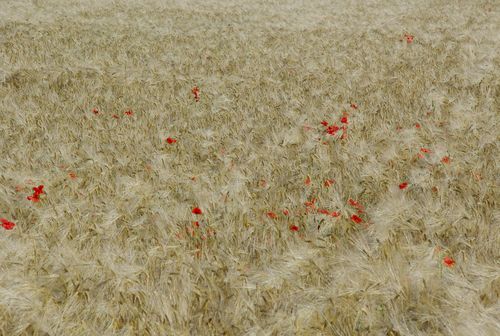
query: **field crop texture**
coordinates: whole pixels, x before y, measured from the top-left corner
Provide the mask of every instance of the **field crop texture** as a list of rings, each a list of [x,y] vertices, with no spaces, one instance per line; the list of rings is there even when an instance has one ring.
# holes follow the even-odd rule
[[[301,0],[167,0],[121,1],[99,0],[0,0],[0,335],[76,336],[85,335],[356,335],[411,336],[443,335],[500,336],[500,219],[499,200],[500,2],[492,0]]]

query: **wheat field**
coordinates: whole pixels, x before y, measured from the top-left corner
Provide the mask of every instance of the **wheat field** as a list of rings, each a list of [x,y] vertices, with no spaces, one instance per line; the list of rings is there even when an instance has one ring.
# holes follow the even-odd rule
[[[391,0],[203,0],[85,1],[65,0],[0,0],[0,335],[260,335],[365,335],[410,336],[441,335],[500,336],[500,220],[498,183],[500,79],[500,5],[499,1]]]

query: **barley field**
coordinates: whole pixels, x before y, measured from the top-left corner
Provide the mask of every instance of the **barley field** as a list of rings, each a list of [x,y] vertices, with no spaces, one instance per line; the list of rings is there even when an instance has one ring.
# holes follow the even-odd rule
[[[268,0],[122,0],[0,0],[0,335],[76,336],[85,335],[269,335],[500,336],[500,220],[499,201],[500,2],[492,0]]]

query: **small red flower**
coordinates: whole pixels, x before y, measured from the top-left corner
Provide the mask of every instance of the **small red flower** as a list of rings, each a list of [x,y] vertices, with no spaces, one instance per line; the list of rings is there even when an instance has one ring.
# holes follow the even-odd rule
[[[340,216],[340,212],[336,212],[334,210],[331,214],[332,217],[339,217]]]
[[[322,121],[321,124],[326,127],[327,125],[328,127],[328,122],[326,121]]]
[[[43,190],[44,186],[42,185],[37,186],[39,187],[35,187],[33,188],[34,192],[32,196],[28,196],[27,199],[33,201],[33,202],[37,202],[40,201],[39,195],[45,193]]]
[[[310,201],[306,201],[305,204],[308,207],[313,207],[314,209],[315,205],[316,199],[314,198]]]
[[[40,200],[39,195],[37,194],[35,194],[31,196],[27,196],[27,199],[32,201],[35,202],[39,202]]]
[[[344,116],[344,117],[341,118],[341,123],[348,124],[348,118]]]
[[[95,107],[92,111],[93,113],[97,115],[99,112],[100,111],[96,108]]]
[[[361,205],[356,201],[352,199],[349,199],[348,201],[350,205],[351,205],[355,207],[357,207]]]
[[[318,209],[317,212],[323,214],[328,215],[331,213],[326,209]]]
[[[324,186],[326,187],[330,187],[335,181],[331,179],[327,179],[326,181],[325,179]]]
[[[199,102],[200,98],[200,91],[198,87],[196,86],[192,88],[192,92],[194,96],[196,102]]]
[[[307,176],[305,180],[305,185],[310,185],[311,184],[311,180],[309,176]]]
[[[292,225],[288,228],[292,231],[298,231],[299,229],[299,227],[295,225]]]
[[[193,214],[198,214],[196,215],[202,214],[202,211],[199,207],[195,207],[192,211]]]
[[[408,182],[404,182],[399,185],[399,189],[404,189],[408,186]]]
[[[132,116],[133,114],[134,113],[130,110],[126,111],[123,113],[129,116]]]
[[[268,212],[267,215],[269,218],[276,219],[277,217],[277,215],[273,212]]]
[[[416,123],[415,126],[417,129],[421,128],[421,125],[418,123]]]
[[[40,194],[44,193],[43,189],[45,187],[42,185],[37,186],[39,187],[34,187],[33,189],[35,194],[41,195]]]
[[[336,133],[340,128],[337,125],[333,124],[335,125],[328,126],[327,130],[326,131],[327,133],[331,135],[335,135]]]
[[[289,211],[286,209],[284,209],[283,212],[284,215],[287,216],[289,215]]]
[[[442,162],[446,164],[449,164],[450,160],[451,159],[447,156],[445,156],[441,159],[441,163]]]
[[[408,44],[413,42],[414,37],[413,35],[405,34],[406,39]]]
[[[358,108],[358,105],[355,103],[351,103],[350,106],[351,108],[356,109]]]
[[[117,114],[113,114],[112,117],[116,119],[119,119],[119,116]]]
[[[455,263],[455,261],[451,258],[447,256],[443,259],[443,263],[448,267],[452,267]]]
[[[173,144],[177,142],[177,140],[170,137],[169,136],[166,140],[168,144]]]
[[[200,227],[200,225],[198,221],[196,221],[192,223],[194,224],[193,225],[196,227]]]
[[[362,222],[362,219],[356,215],[354,213],[351,217],[351,218],[354,222],[359,224],[360,223]]]
[[[429,149],[425,148],[421,148],[420,151],[423,153],[430,153],[431,151]]]
[[[72,172],[71,172],[68,174],[71,179],[76,179],[77,175],[76,177],[76,173]]]
[[[0,222],[2,223],[2,227],[6,230],[11,230],[15,227],[15,223],[11,222],[4,218],[0,218]]]

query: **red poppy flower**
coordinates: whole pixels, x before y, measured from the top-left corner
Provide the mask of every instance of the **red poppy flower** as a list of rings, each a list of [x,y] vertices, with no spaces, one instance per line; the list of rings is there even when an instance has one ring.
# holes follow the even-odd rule
[[[327,179],[326,181],[325,179],[324,186],[326,187],[330,187],[335,181],[331,179]]]
[[[76,179],[77,176],[76,175],[74,172],[71,172],[68,174],[71,179]]]
[[[344,116],[344,117],[341,118],[341,123],[348,124],[348,118]]]
[[[32,196],[28,196],[27,199],[33,201],[33,202],[37,202],[40,201],[39,195],[44,193],[43,188],[45,187],[42,185],[37,186],[39,187],[35,187],[33,188],[34,192]]]
[[[196,227],[199,227],[200,225],[198,221],[196,221],[192,224]]]
[[[316,199],[314,198],[310,201],[306,201],[305,204],[307,207],[312,207],[310,206],[314,207],[316,205],[314,205],[316,201]]]
[[[133,112],[130,110],[126,111],[123,113],[129,116],[133,115]]]
[[[100,111],[96,108],[95,107],[92,111],[93,113],[97,115],[99,112]]]
[[[119,116],[117,114],[113,114],[112,117],[116,119],[119,119]]]
[[[323,214],[328,215],[331,213],[326,209],[318,209],[317,212]]]
[[[328,126],[327,130],[326,131],[328,134],[335,135],[336,133],[340,128],[337,125],[333,124],[335,125]]]
[[[327,125],[328,127],[328,122],[326,121],[322,121],[321,124],[326,127]]]
[[[429,149],[425,148],[421,148],[420,151],[423,153],[430,153],[431,151]]]
[[[415,126],[417,129],[421,128],[421,125],[418,123],[416,123]]]
[[[298,231],[299,229],[299,227],[295,225],[292,225],[288,228],[292,231]]]
[[[447,156],[445,156],[441,159],[441,163],[442,162],[446,164],[449,164],[450,160],[451,159]]]
[[[200,91],[198,87],[196,86],[192,88],[192,92],[194,96],[196,102],[199,102],[200,98]]]
[[[443,263],[448,267],[452,267],[455,263],[455,261],[451,258],[447,256],[443,259]]]
[[[192,212],[194,214],[202,214],[202,210],[199,208],[197,207],[193,209]]]
[[[309,207],[314,206],[314,203],[310,201],[306,201],[305,204],[308,208]]]
[[[399,189],[404,189],[408,186],[408,182],[404,182],[399,185]]]
[[[33,189],[35,194],[39,194],[37,195],[44,193],[43,188],[45,187],[42,185],[37,186],[39,187],[34,187]]]
[[[360,206],[360,204],[356,201],[352,199],[349,199],[348,201],[350,205],[354,206],[355,207]]]
[[[273,212],[269,212],[268,211],[267,216],[273,219],[276,219],[277,217],[277,215]]]
[[[355,201],[351,199],[348,200],[350,201],[348,201],[350,205],[356,208],[358,213],[361,214],[362,214],[364,209],[362,205]]]
[[[340,212],[336,212],[334,210],[331,214],[332,217],[339,217],[340,216]]]
[[[351,108],[356,109],[358,108],[358,105],[355,103],[351,103],[350,106]]]
[[[32,201],[35,202],[39,202],[40,200],[39,195],[37,194],[35,194],[31,196],[27,196],[27,199]]]
[[[362,222],[362,219],[356,215],[354,213],[351,217],[351,218],[354,222],[359,224],[360,223]]]
[[[305,185],[310,185],[311,184],[311,180],[309,176],[307,176],[305,180]]]
[[[2,223],[2,227],[6,230],[11,230],[15,227],[15,223],[11,222],[4,218],[0,218],[0,222]]]
[[[284,209],[283,212],[284,215],[288,216],[289,215],[289,211],[286,209]]]
[[[173,144],[177,142],[177,140],[170,137],[169,136],[166,140],[168,144]]]

